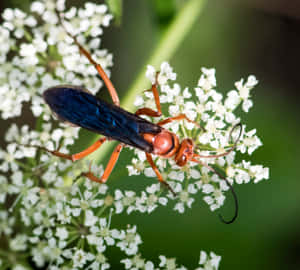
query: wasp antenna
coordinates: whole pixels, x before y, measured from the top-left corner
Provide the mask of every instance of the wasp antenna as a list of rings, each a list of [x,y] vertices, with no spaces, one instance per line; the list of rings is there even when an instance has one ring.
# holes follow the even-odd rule
[[[223,218],[221,214],[219,214],[219,217],[222,222],[226,224],[230,224],[234,222],[238,215],[238,201],[237,196],[235,192],[233,187],[228,180],[217,171],[213,168],[207,165],[208,166],[204,165],[216,174],[223,180],[224,180],[227,185],[229,188],[233,196],[235,205],[235,209],[234,216],[230,219],[232,220],[227,221]]]
[[[232,134],[234,130],[238,127],[240,128],[239,134],[237,138],[234,142],[233,146],[226,152],[221,154],[211,155],[204,155],[194,154],[194,157],[203,158],[217,158],[226,156],[232,152],[235,148],[236,147],[238,142],[240,139],[242,132],[242,124],[240,123],[238,123],[232,128],[229,134],[229,139],[230,137],[233,141],[232,136]],[[198,147],[196,147],[197,150],[202,150]]]
[[[72,34],[68,31],[63,20],[64,18],[64,13],[60,12],[59,10],[55,9],[55,11],[57,15],[59,23],[63,28],[68,35],[74,38]]]
[[[229,137],[232,138],[232,134],[234,130],[238,127],[240,128],[239,130],[239,134],[235,141],[232,139],[234,142],[234,144],[232,148],[231,147],[232,151],[236,146],[239,141],[242,134],[243,127],[241,123],[237,123],[239,124],[234,125],[231,130],[229,134]]]
[[[238,201],[237,196],[235,192],[233,187],[225,177],[223,177],[219,174],[218,174],[222,179],[223,180],[225,181],[231,192],[233,196],[235,204],[235,212],[233,218],[231,220],[227,221],[223,218],[221,214],[219,214],[219,217],[222,222],[226,224],[230,224],[234,222],[236,219],[238,215]]]
[[[194,158],[192,158],[191,161],[198,163],[204,166],[217,175],[223,180],[224,180],[227,185],[229,188],[233,196],[235,205],[235,210],[233,218],[231,220],[227,221],[219,214],[219,217],[222,222],[226,224],[229,224],[234,222],[238,215],[238,199],[233,187],[230,183],[222,174],[217,171],[212,167],[206,164],[201,161]]]

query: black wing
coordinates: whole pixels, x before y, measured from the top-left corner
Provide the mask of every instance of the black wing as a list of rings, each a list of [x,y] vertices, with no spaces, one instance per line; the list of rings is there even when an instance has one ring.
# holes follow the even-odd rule
[[[57,115],[60,120],[68,122],[74,125],[79,126],[94,132],[119,141],[147,152],[152,152],[153,148],[152,145],[143,139],[142,134],[145,133],[158,134],[162,129],[160,126],[156,125],[117,106],[106,102],[97,98],[86,90],[80,87],[67,85],[61,85],[46,90],[43,95],[46,102],[50,107],[53,112]]]

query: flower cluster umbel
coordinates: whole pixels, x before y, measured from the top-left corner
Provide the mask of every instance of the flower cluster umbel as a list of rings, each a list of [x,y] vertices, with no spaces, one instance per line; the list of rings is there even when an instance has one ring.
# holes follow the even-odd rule
[[[221,170],[231,184],[235,183],[240,184],[252,181],[256,183],[263,179],[269,179],[269,169],[259,165],[252,165],[250,161],[236,161],[236,152],[252,154],[258,147],[262,145],[261,140],[257,137],[255,128],[247,132],[246,126],[242,124],[242,130],[233,129],[242,120],[233,113],[241,104],[243,111],[248,112],[252,104],[251,91],[258,81],[253,75],[249,76],[245,83],[243,79],[235,83],[236,90],[231,90],[223,101],[223,95],[215,90],[216,86],[215,69],[202,68],[202,74],[196,87],[192,90],[181,88],[180,84],[170,82],[176,80],[176,75],[168,63],[164,62],[160,68],[160,72],[157,78],[160,89],[160,102],[165,109],[164,113],[160,118],[150,119],[152,121],[159,121],[168,117],[173,117],[184,113],[189,119],[199,124],[201,128],[188,120],[174,121],[163,126],[182,138],[192,138],[196,146],[195,152],[200,155],[199,159],[205,166],[192,162],[188,163],[183,167],[178,167],[173,159],[154,158],[156,165],[170,185],[179,195],[173,210],[183,213],[186,207],[190,208],[199,192],[204,194],[204,201],[209,204],[211,210],[213,211],[223,205],[225,198],[224,191],[228,190],[228,185],[210,168],[215,167]],[[134,149],[135,155],[132,160],[132,164],[127,166],[130,175],[138,175],[142,173],[149,177],[157,177],[148,163],[144,152]],[[158,182],[147,189],[152,199],[152,205],[146,209],[136,205],[137,209],[150,212],[159,204],[167,204],[168,199],[172,198],[172,194],[162,194]],[[135,104],[138,108],[145,107],[156,109],[154,98],[152,92],[145,91],[143,95],[136,98]],[[148,66],[146,74],[151,83],[155,83],[156,71],[153,66]],[[212,155],[226,154],[216,159]],[[235,147],[234,151],[230,151],[231,147]]]
[[[131,211],[151,212],[159,205],[166,205],[169,199],[169,195],[162,196],[164,191],[156,184],[152,184],[139,194],[130,190],[123,191],[117,190],[110,192],[107,185],[91,182],[81,177],[81,173],[89,170],[90,164],[84,160],[74,163],[68,160],[63,160],[28,145],[40,145],[49,149],[55,149],[61,145],[60,151],[67,152],[67,147],[73,143],[78,136],[78,129],[61,123],[53,122],[50,111],[43,101],[42,94],[45,89],[60,84],[83,85],[93,93],[97,92],[103,84],[93,66],[79,53],[78,48],[59,23],[57,11],[64,14],[65,25],[91,53],[109,75],[113,56],[104,49],[100,49],[103,28],[108,26],[112,17],[107,11],[107,6],[86,3],[84,7],[66,10],[64,0],[35,1],[31,5],[29,14],[17,9],[6,9],[3,14],[3,22],[0,26],[0,115],[3,120],[21,116],[23,105],[28,106],[36,120],[35,130],[25,124],[20,126],[12,122],[5,135],[6,149],[0,149],[0,269],[28,269],[32,266],[54,270],[59,269],[109,269],[112,261],[107,257],[106,252],[112,246],[117,247],[125,256],[121,261],[126,269],[187,269],[182,266],[178,266],[175,259],[159,256],[160,262],[158,266],[142,257],[138,249],[142,241],[135,225],[130,225],[122,229],[113,228],[113,215]],[[209,184],[213,189],[208,196],[213,197],[218,179],[203,169],[199,170],[195,163],[181,169],[172,167],[165,170],[175,190],[181,194],[175,208],[181,212],[185,205],[191,206],[192,200],[189,194],[194,194],[199,190],[209,190]],[[210,117],[200,112],[209,102],[198,103],[196,111],[185,104],[185,95],[191,95],[186,89],[180,97],[180,88],[177,84],[172,88],[167,84],[169,79],[176,79],[168,63],[163,63],[159,77],[162,94],[161,101],[171,103],[170,110],[172,115],[186,107],[186,112],[189,117],[195,119],[201,114],[205,123]],[[244,180],[252,169],[251,178],[258,180],[259,166],[254,171],[251,164],[243,161],[240,165],[228,162],[228,178]],[[221,258],[211,252],[208,256],[203,250],[200,254],[199,269],[217,269]],[[137,156],[129,167],[130,174],[137,174],[144,171],[146,175],[153,175],[153,171],[145,166],[143,152],[137,152]],[[254,132],[244,135],[237,148],[241,151],[252,151],[256,148]],[[226,132],[220,130],[214,136],[215,142],[209,137],[211,133],[202,133],[202,145],[210,146],[209,151],[217,149],[215,145]],[[232,94],[230,106],[235,107],[237,103],[246,102],[246,108],[250,107],[246,89],[243,95]],[[180,123],[176,132],[187,129],[188,134],[192,134],[194,127]],[[92,164],[91,169],[95,175],[103,174],[103,167]],[[183,188],[183,178],[191,178],[197,181]],[[162,170],[169,161],[155,160]],[[154,70],[149,68],[146,75],[153,81]],[[211,90],[199,86],[199,94],[204,88],[209,99]],[[151,106],[148,93],[148,99],[140,101],[140,105],[146,102]],[[204,71],[202,82],[207,83],[207,75]],[[172,124],[169,128],[175,132],[176,126]],[[240,170],[247,174],[242,178]],[[196,113],[195,117],[191,116],[192,111]]]

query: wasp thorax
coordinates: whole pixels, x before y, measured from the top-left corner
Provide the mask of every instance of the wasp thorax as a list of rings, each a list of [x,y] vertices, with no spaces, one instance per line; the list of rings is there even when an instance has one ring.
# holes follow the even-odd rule
[[[172,156],[176,153],[179,143],[177,136],[173,133],[170,132],[166,130],[162,130],[161,132],[155,135],[149,134],[144,134],[144,138],[153,145],[153,154],[159,155],[161,156],[168,157]]]

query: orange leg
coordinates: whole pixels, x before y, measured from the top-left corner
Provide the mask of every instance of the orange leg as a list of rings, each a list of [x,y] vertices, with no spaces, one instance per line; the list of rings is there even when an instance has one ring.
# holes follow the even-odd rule
[[[112,83],[103,69],[100,64],[99,64],[94,60],[89,52],[78,42],[77,38],[67,31],[62,21],[61,15],[62,17],[63,15],[58,12],[58,16],[60,23],[65,30],[68,35],[72,38],[73,38],[74,42],[78,47],[81,53],[88,59],[90,63],[94,65],[99,74],[103,80],[115,105],[119,106],[120,104],[119,98],[115,88]]]
[[[170,123],[174,121],[179,121],[184,119],[189,122],[194,124],[200,128],[202,128],[198,123],[194,121],[189,119],[185,114],[181,114],[179,115],[174,117],[166,118],[166,119],[161,121],[157,123],[157,125],[162,126],[168,123]]]
[[[158,169],[154,163],[152,158],[151,155],[152,154],[146,153],[146,156],[147,160],[156,174],[159,181],[159,182],[167,187],[176,198],[176,193],[174,191],[170,186],[163,178],[161,174]]]
[[[86,149],[80,152],[81,153],[74,154],[70,157],[72,157],[72,161],[75,161],[81,159],[86,156],[98,149],[106,140],[106,137],[103,137],[98,140],[92,145]]]
[[[158,84],[157,79],[157,77],[159,73],[157,73],[156,76],[156,80],[155,84],[152,85],[151,89],[148,90],[153,92],[154,97],[157,109],[157,111],[155,111],[149,108],[142,108],[138,109],[135,113],[137,115],[145,115],[153,117],[158,117],[162,115],[160,102],[159,98],[159,94],[157,88]]]
[[[81,152],[75,154],[69,155],[71,154],[66,154],[59,152],[59,149],[60,147],[56,150],[53,151],[41,146],[25,145],[26,146],[30,147],[34,147],[45,151],[52,154],[53,155],[70,160],[74,162],[75,161],[83,158],[96,150],[106,141],[106,137],[103,137],[98,140],[92,145],[86,149]]]
[[[84,173],[81,174],[86,177],[92,181],[100,183],[105,183],[108,179],[117,161],[123,146],[124,145],[120,144],[118,145],[117,145],[113,152],[109,161],[105,169],[103,174],[100,178],[94,175],[91,171]]]

